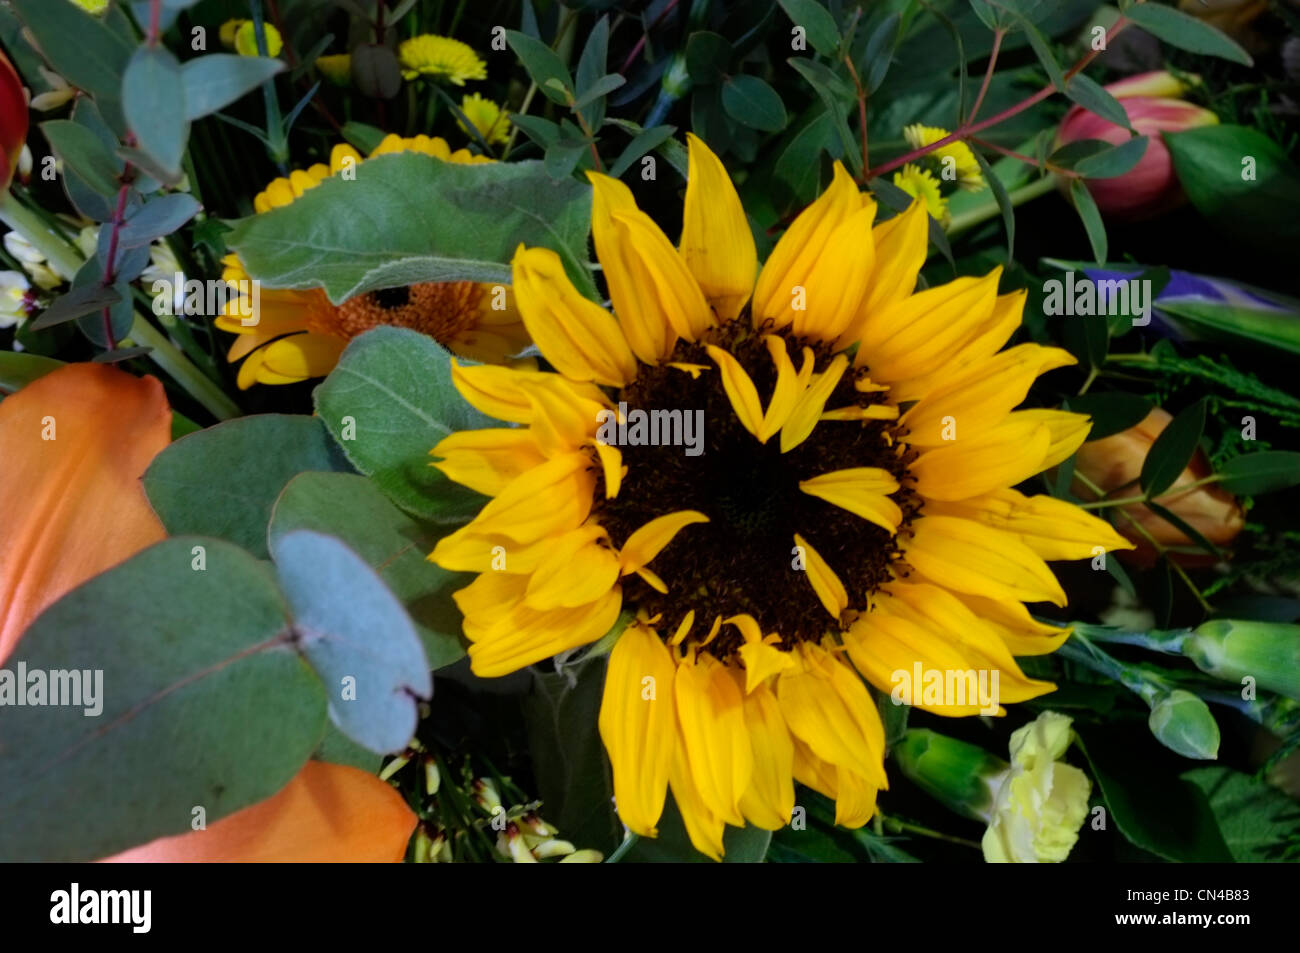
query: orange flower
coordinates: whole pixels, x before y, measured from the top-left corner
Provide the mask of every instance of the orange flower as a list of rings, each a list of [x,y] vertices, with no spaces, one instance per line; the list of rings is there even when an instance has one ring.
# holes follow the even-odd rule
[[[0,484],[0,621],[0,664],[8,657],[24,629],[42,610],[70,590],[165,537],[164,529],[149,505],[139,481],[151,461],[169,442],[171,414],[160,383],[152,377],[136,378],[109,365],[88,363],[68,365],[40,378],[0,403],[0,458],[5,461],[4,480]]]
[[[1120,491],[1116,498],[1139,495],[1138,479],[1148,450],[1173,417],[1161,408],[1154,408],[1143,421],[1123,432],[1083,444],[1076,457],[1076,471],[1107,493],[1132,484],[1131,488]],[[1178,516],[1216,545],[1230,544],[1244,526],[1244,514],[1234,496],[1216,485],[1208,484],[1188,489],[1188,485],[1209,475],[1213,471],[1204,453],[1199,449],[1170,489],[1155,501]],[[1183,532],[1140,503],[1120,507],[1161,545],[1168,547],[1196,545]],[[1116,528],[1138,546],[1132,555],[1136,562],[1148,564],[1154,561],[1155,553],[1148,540],[1127,520],[1119,518]],[[1210,557],[1175,553],[1170,557],[1185,565],[1208,562]],[[1092,495],[1077,487],[1079,495]]]
[[[417,819],[395,788],[358,768],[309,761],[295,778],[275,796],[215,822],[208,829],[161,838],[104,860],[113,862],[401,862]]]
[[[171,413],[161,385],[152,377],[136,378],[107,364],[68,364],[34,382],[0,403],[0,458],[6,464],[0,498],[0,664],[10,654],[25,629],[40,612],[71,589],[166,537],[141,488],[140,476],[170,440]],[[417,819],[392,787],[362,770],[311,761],[275,796],[214,822],[211,828],[160,839],[109,859],[135,861],[400,861]]]

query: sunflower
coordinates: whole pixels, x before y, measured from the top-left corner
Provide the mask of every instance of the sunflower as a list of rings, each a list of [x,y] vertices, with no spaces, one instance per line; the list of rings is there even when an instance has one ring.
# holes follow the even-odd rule
[[[428,334],[454,352],[479,361],[501,362],[530,344],[508,287],[468,282],[427,282],[368,292],[334,306],[321,289],[294,290],[260,289],[257,323],[247,327],[242,323],[251,306],[240,297],[231,298],[215,322],[220,329],[240,335],[227,353],[230,363],[244,359],[236,381],[242,390],[257,384],[286,384],[326,375],[332,370],[350,339],[379,324],[406,327]],[[329,166],[320,163],[275,180],[254,198],[254,208],[258,214],[289,204],[328,177],[354,167],[364,159],[350,146],[342,143],[332,149]],[[463,149],[452,152],[443,138],[422,136],[406,139],[390,134],[370,153],[370,157],[410,150],[454,163],[479,163],[492,161]],[[225,256],[223,278],[236,290],[248,276],[237,254]]]
[[[401,64],[403,77],[409,81],[423,75],[436,79],[445,79],[456,86],[463,86],[467,80],[481,80],[486,78],[486,64],[469,45],[453,38],[429,34],[425,34],[403,41],[398,48],[398,56]]]
[[[997,672],[1002,702],[1020,702],[1055,688],[1025,675],[1012,656],[1051,653],[1068,633],[1034,621],[1024,602],[1066,603],[1047,562],[1129,545],[1106,523],[1056,498],[1023,495],[1009,487],[1068,458],[1087,435],[1088,417],[1055,410],[1014,411],[1040,373],[1074,362],[1061,350],[1029,343],[1001,350],[1020,323],[1025,292],[997,295],[998,270],[913,293],[927,250],[927,218],[922,203],[872,228],[877,206],[838,164],[830,188],[795,220],[758,274],[753,238],[736,191],[718,158],[691,135],[682,242],[676,250],[618,180],[594,174],[593,237],[616,315],[578,294],[553,251],[520,247],[512,262],[516,298],[524,323],[554,372],[453,364],[453,381],[467,401],[492,417],[520,426],[455,433],[432,450],[442,473],[492,498],[471,523],[440,540],[429,559],[448,569],[480,573],[457,597],[474,672],[496,677],[600,639],[628,620],[611,648],[598,727],[612,764],[617,809],[627,829],[653,837],[670,787],[694,846],[717,859],[725,824],[780,828],[792,818],[795,778],[835,800],[838,823],[860,826],[872,815],[877,791],[886,787],[884,731],[869,685],[889,693],[895,672],[927,669]],[[612,414],[631,426],[630,409],[703,414],[702,454],[670,444],[602,439]],[[943,715],[973,715],[977,706],[920,696],[913,702]]]

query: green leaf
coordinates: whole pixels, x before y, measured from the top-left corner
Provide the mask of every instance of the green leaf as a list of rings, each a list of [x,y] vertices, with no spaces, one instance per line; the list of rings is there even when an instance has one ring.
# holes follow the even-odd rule
[[[274,502],[291,478],[304,471],[344,471],[348,467],[319,419],[305,416],[268,414],[230,420],[178,440],[157,456],[142,479],[146,495],[170,534],[192,533],[228,539],[262,558],[268,556],[267,528]]]
[[[1065,90],[1068,97],[1083,108],[1118,126],[1133,131],[1127,114],[1120,102],[1102,86],[1083,73],[1078,73],[1068,83]]]
[[[1149,509],[1163,520],[1172,525],[1185,535],[1195,544],[1208,553],[1217,556],[1222,556],[1221,552],[1217,546],[1206,538],[1200,531],[1175,513],[1151,499],[1144,504]]]
[[[596,81],[584,92],[576,100],[573,108],[580,110],[602,99],[612,92],[625,84],[626,80],[620,74],[607,74]]]
[[[63,366],[64,362],[48,357],[24,352],[0,351],[0,395],[12,394],[33,381]]]
[[[1292,451],[1260,451],[1239,456],[1227,461],[1219,470],[1222,480],[1219,485],[1229,492],[1239,495],[1259,495],[1291,487],[1300,484],[1300,453]]]
[[[34,37],[42,53],[51,66],[72,85],[93,94],[111,124],[121,119],[120,95],[123,73],[135,48],[100,21],[72,3],[52,3],[47,0],[14,0],[11,4]]]
[[[1294,310],[1271,309],[1262,306],[1252,307],[1222,302],[1191,299],[1183,300],[1176,299],[1156,302],[1160,311],[1195,327],[1198,332],[1207,338],[1232,341],[1242,339],[1287,351],[1293,354],[1300,354],[1300,317]]]
[[[1255,777],[1221,766],[1207,766],[1184,773],[1181,778],[1197,786],[1205,795],[1228,848],[1237,862],[1247,863],[1293,861],[1300,857],[1300,805],[1277,789]]]
[[[834,18],[826,8],[815,0],[779,0],[780,5],[795,25],[804,29],[808,40],[817,52],[828,57],[834,57],[838,50],[841,39],[839,31]]]
[[[68,169],[74,172],[100,196],[116,196],[120,186],[118,178],[124,168],[124,163],[107,148],[96,134],[84,125],[70,120],[53,120],[41,124],[40,128],[49,141],[51,147]]]
[[[545,815],[571,843],[596,849],[608,856],[623,840],[623,829],[614,809],[612,779],[598,727],[606,667],[603,655],[566,665],[563,672],[547,671],[534,666],[532,691],[522,700],[530,754],[538,786],[537,793],[545,805]]]
[[[1093,441],[1121,432],[1137,424],[1147,416],[1152,408],[1151,401],[1138,395],[1124,392],[1092,393],[1069,398],[1067,407],[1070,411],[1087,414],[1094,420],[1087,440]]]
[[[1254,65],[1251,56],[1239,45],[1219,30],[1200,20],[1169,6],[1152,3],[1130,4],[1124,12],[1124,16],[1151,34],[1175,47],[1196,53],[1218,57],[1248,66]]]
[[[1164,135],[1181,187],[1197,210],[1230,238],[1240,240],[1280,257],[1300,242],[1300,171],[1276,142],[1255,129],[1236,125],[1212,125]]]
[[[255,89],[284,69],[284,64],[280,59],[213,53],[186,62],[181,68],[181,79],[185,109],[185,118],[192,121],[213,113]]]
[[[33,622],[6,665],[7,672],[62,672],[103,673],[98,693],[99,714],[86,716],[87,704],[0,708],[0,814],[0,858],[9,861],[90,861],[164,836],[190,831],[195,806],[205,810],[207,824],[272,795],[290,780],[316,747],[324,731],[326,703],[319,679],[290,647],[287,608],[266,568],[248,554],[221,540],[179,536],[159,543],[65,595]]]
[[[316,412],[351,462],[402,509],[445,527],[471,519],[484,502],[482,497],[448,480],[432,466],[432,448],[451,432],[499,425],[469,406],[451,382],[450,355],[431,338],[407,329],[378,327],[352,340],[334,370],[314,392]]]
[[[424,645],[429,667],[436,670],[465,656],[460,637],[462,618],[451,594],[472,581],[472,575],[449,572],[426,560],[442,533],[415,520],[396,507],[365,477],[345,473],[304,472],[290,481],[275,503],[268,532],[272,548],[285,533],[305,529],[338,537],[372,568],[405,606]]]
[[[812,86],[830,114],[832,123],[839,138],[846,164],[850,168],[859,170],[862,166],[862,153],[857,139],[849,128],[847,117],[847,103],[855,100],[855,94],[836,73],[823,64],[808,59],[791,58],[786,61]]]
[[[726,75],[724,71],[732,56],[732,47],[729,41],[719,34],[709,31],[701,30],[692,32],[687,39],[685,50],[685,62],[691,81],[697,85],[707,85],[720,83]]]
[[[354,146],[363,155],[368,155],[380,144],[387,134],[382,129],[363,123],[355,121],[349,121],[342,127],[342,134],[346,141]]]
[[[402,605],[368,564],[334,537],[307,530],[293,530],[272,540],[271,551],[285,596],[293,612],[294,648],[305,656],[324,682],[331,720],[350,738],[377,754],[400,751],[413,737],[418,720],[417,699],[430,699],[433,691],[429,667],[419,638]]]
[[[738,75],[725,80],[722,86],[722,102],[727,114],[741,124],[761,131],[772,132],[780,131],[786,125],[787,119],[785,108],[778,93],[765,82],[757,77],[746,75]]]
[[[579,102],[573,107],[579,109],[591,130],[599,129],[603,122],[605,113],[605,105],[603,98],[611,89],[623,85],[623,77],[613,74],[607,75],[606,67],[608,56],[609,24],[608,16],[602,16],[596,23],[587,38],[577,67],[575,92]],[[615,75],[620,81],[610,88],[593,96],[591,92],[603,80],[609,80],[609,75]]]
[[[128,125],[136,137],[140,149],[169,173],[178,173],[189,132],[184,85],[179,63],[169,50],[159,47],[140,47],[132,57],[123,76],[122,89],[123,107]]]
[[[989,185],[1001,213],[1007,238],[1007,260],[1014,260],[1015,217],[1014,206],[1003,182],[990,166],[986,159],[978,151],[972,150],[980,167],[985,180]]]
[[[880,87],[892,63],[895,50],[901,35],[901,18],[899,13],[890,13],[878,26],[868,39],[861,62],[858,68],[868,93],[873,93]],[[959,43],[960,35],[956,34]]]
[[[633,164],[672,136],[676,130],[675,126],[661,125],[638,131],[609,169],[609,175],[615,178],[620,178]]]
[[[1024,31],[1027,39],[1032,49],[1048,76],[1050,82],[1058,91],[1067,92],[1064,76],[1055,58],[1048,41],[1038,29],[1028,18],[1018,16],[1014,19]]]
[[[105,287],[97,283],[71,289],[54,300],[39,317],[32,321],[32,330],[40,330],[93,313],[117,304],[123,299],[121,295],[114,287]]]
[[[690,841],[674,798],[670,793],[666,798],[663,812],[658,825],[659,836],[655,838],[641,838],[622,859],[622,863],[711,863],[711,859],[697,851]],[[773,833],[751,826],[740,828],[726,826],[723,838],[725,863],[762,863]]]
[[[1079,747],[1084,751],[1108,809],[1109,817],[1131,843],[1164,859],[1179,862],[1229,862],[1232,858],[1207,800],[1197,786],[1176,776],[1187,764],[1159,745],[1134,723],[1103,726],[1076,725]]]
[[[805,205],[815,199],[819,190],[822,164],[821,158],[826,149],[832,125],[832,118],[829,112],[823,111],[806,124],[790,141],[776,162],[774,173],[777,179],[789,186],[792,198],[796,204]]]
[[[560,57],[543,42],[518,31],[506,30],[507,42],[523,64],[531,79],[548,98],[560,105],[567,105],[573,96],[574,82]]]
[[[1112,178],[1125,174],[1137,165],[1147,150],[1150,140],[1145,136],[1140,136],[1080,160],[1074,167],[1075,171],[1087,178]]]
[[[156,197],[138,207],[125,218],[123,227],[119,231],[119,247],[132,248],[146,246],[158,239],[176,231],[197,214],[202,206],[188,193],[171,193]]]
[[[1148,451],[1142,467],[1140,482],[1142,488],[1149,498],[1156,499],[1172,486],[1182,472],[1191,461],[1196,451],[1204,428],[1206,409],[1206,402],[1202,398],[1180,412],[1157,437]]]
[[[1107,234],[1098,209],[1091,195],[1081,180],[1076,178],[1070,182],[1070,198],[1085,228],[1096,262],[1101,263],[1105,261],[1108,249]]]
[[[369,290],[427,281],[470,281],[509,284],[509,263],[520,243],[556,250],[577,287],[595,298],[593,282],[584,265],[590,217],[591,187],[571,180],[552,181],[539,161],[465,165],[445,162],[415,152],[380,156],[356,165],[354,180],[330,177],[288,206],[237,221],[226,238],[228,246],[239,254],[249,274],[269,287],[298,289],[322,286],[335,304]]]

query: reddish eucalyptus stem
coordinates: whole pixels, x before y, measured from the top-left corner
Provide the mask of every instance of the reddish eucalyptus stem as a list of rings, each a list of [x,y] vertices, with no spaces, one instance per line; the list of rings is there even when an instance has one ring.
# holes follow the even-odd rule
[[[982,84],[975,101],[967,117],[967,122],[975,120],[991,83],[1004,34],[1004,30],[998,29],[994,31],[994,39]]]
[[[868,170],[862,177],[863,182],[890,171],[948,144],[969,138],[981,131],[1020,113],[1053,95],[1058,90],[1050,84],[1020,102],[983,121],[965,123],[952,133],[930,144],[911,151],[874,169]],[[1066,82],[1089,65],[1101,50],[1091,50],[1066,72],[1064,78]],[[1120,16],[1107,34],[1103,49],[1108,46],[1111,40],[1131,22]]]

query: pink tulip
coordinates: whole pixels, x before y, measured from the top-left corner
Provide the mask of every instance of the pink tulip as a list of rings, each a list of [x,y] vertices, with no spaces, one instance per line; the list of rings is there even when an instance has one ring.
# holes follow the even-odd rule
[[[1186,91],[1186,85],[1168,73],[1152,72],[1125,79],[1106,87],[1119,101],[1137,134],[1149,137],[1145,154],[1132,169],[1120,176],[1085,180],[1088,188],[1103,215],[1117,221],[1129,221],[1149,218],[1181,205],[1185,200],[1161,133],[1180,131],[1219,122],[1214,113],[1174,97]],[[1057,145],[1085,139],[1097,139],[1119,145],[1132,137],[1128,131],[1076,105],[1067,114],[1058,130]]]

